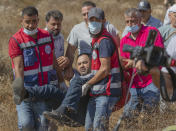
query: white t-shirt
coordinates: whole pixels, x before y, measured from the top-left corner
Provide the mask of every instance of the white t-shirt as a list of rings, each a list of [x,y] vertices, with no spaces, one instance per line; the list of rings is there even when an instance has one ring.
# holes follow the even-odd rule
[[[166,50],[166,51],[171,58],[176,60],[176,35],[174,35],[169,42],[167,47]],[[162,69],[163,72],[167,72],[166,68],[164,66]],[[176,67],[171,67],[174,72],[176,73]]]
[[[91,54],[91,45],[92,39],[89,32],[88,28],[85,22],[81,22],[81,23],[74,26],[71,31],[67,39],[68,43],[72,45],[77,47],[78,49],[78,53],[80,54],[84,53]],[[118,30],[111,24],[108,22],[106,22],[105,25],[105,27],[110,34],[114,37],[115,35],[115,38],[118,33]]]

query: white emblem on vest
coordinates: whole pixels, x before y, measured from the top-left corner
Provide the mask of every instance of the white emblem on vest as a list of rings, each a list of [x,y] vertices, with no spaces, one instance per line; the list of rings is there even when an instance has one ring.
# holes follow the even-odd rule
[[[48,44],[47,46],[46,44],[45,49],[46,54],[50,54],[51,52],[51,48]]]
[[[94,50],[92,54],[92,58],[95,60],[97,58],[97,54],[95,50]]]

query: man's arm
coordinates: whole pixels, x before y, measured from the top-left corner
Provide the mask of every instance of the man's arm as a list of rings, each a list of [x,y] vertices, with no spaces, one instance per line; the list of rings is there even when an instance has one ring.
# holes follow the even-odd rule
[[[100,58],[100,62],[101,64],[100,68],[93,78],[88,81],[87,84],[92,85],[93,85],[103,79],[107,76],[109,75],[110,71],[110,66],[111,64],[110,57],[106,57],[108,58]]]
[[[72,65],[74,60],[75,53],[76,49],[76,46],[70,44],[69,43],[66,51],[66,55],[64,56],[68,57],[68,58],[70,61],[70,65]]]
[[[15,79],[17,78],[21,78],[24,79],[24,67],[22,55],[18,56],[17,56],[12,59],[14,64],[15,75]]]
[[[56,59],[55,53],[53,53],[53,68],[56,70],[58,78],[58,82],[63,82],[64,80],[62,76],[61,69],[60,69]]]
[[[70,61],[69,66],[67,66],[67,67],[64,71],[64,77],[66,80],[70,80],[73,76],[74,72],[73,74],[72,66],[74,59],[76,48],[77,47],[70,44],[69,43],[66,51],[66,56]]]

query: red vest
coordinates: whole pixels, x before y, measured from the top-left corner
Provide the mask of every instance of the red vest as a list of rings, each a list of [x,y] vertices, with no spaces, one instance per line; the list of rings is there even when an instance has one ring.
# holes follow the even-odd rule
[[[113,55],[111,57],[111,69],[108,76],[99,82],[94,85],[91,89],[91,91],[90,95],[93,96],[101,95],[116,96],[121,96],[121,85],[120,70],[117,57],[118,57],[117,51],[114,51]],[[92,59],[91,70],[94,76],[97,73],[101,65],[99,55],[99,45],[102,39],[112,39],[114,44],[115,44],[115,42],[111,35],[104,29],[101,35],[97,38],[93,38],[92,41],[92,50],[93,48],[92,55]]]
[[[56,84],[57,82],[56,71],[53,70],[53,57],[54,45],[51,37],[47,31],[43,30],[38,28],[37,39],[36,41],[30,36],[24,33],[22,28],[13,36],[13,40],[15,37],[16,41],[16,42],[22,51],[23,58],[24,62],[24,86],[26,87],[30,87],[36,85],[42,86],[42,85],[51,83]]]

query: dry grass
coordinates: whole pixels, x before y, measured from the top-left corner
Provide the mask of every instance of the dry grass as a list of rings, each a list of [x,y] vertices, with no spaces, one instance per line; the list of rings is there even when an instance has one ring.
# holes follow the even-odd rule
[[[8,41],[11,36],[20,28],[20,12],[22,8],[28,5],[33,5],[37,7],[39,11],[40,22],[39,27],[44,28],[45,25],[44,16],[48,10],[53,9],[59,9],[63,13],[64,17],[62,32],[65,38],[66,39],[72,27],[76,24],[82,21],[81,14],[80,15],[81,7],[81,3],[86,0],[31,0],[33,1],[25,0],[0,0],[0,14],[1,18],[0,23],[0,36],[1,40],[0,49],[0,60],[1,64],[0,65],[0,131],[17,131],[17,120],[15,106],[12,101],[12,94],[10,86],[12,78],[12,74],[10,64],[10,59],[6,56],[8,56]],[[114,24],[121,33],[125,25],[124,22],[123,14],[126,9],[130,7],[136,7],[138,0],[94,0],[95,3],[97,3],[97,6],[103,8],[105,11],[107,20]],[[137,122],[135,122],[135,126],[127,129],[122,124],[121,131],[125,130],[146,131],[161,130],[164,126],[175,124],[176,112],[173,111],[166,114],[162,114],[160,115],[156,114],[149,117],[148,122],[143,124],[143,117],[139,117]],[[158,18],[163,19],[165,11],[163,5],[162,7],[163,0],[148,0],[152,3],[153,11],[153,15]],[[110,124],[110,130],[112,129],[122,111],[114,112],[111,117]],[[83,131],[85,128],[77,128],[61,127],[58,131]],[[175,104],[171,104],[174,108],[171,109],[175,109]]]

